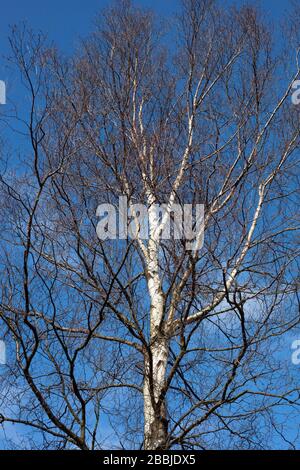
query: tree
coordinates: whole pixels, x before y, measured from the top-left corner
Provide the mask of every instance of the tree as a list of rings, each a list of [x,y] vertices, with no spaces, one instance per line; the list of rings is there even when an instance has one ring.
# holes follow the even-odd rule
[[[168,30],[151,14],[126,1],[118,2],[100,17],[95,31],[72,57],[63,57],[45,38],[22,27],[13,30],[11,41],[14,61],[20,71],[29,106],[12,116],[20,155],[11,162],[3,152],[1,179],[1,319],[12,358],[2,378],[2,424],[17,423],[34,429],[24,446],[91,449],[118,446],[149,449],[192,448],[255,448],[276,445],[295,446],[295,438],[286,430],[285,421],[299,404],[299,387],[285,356],[275,353],[281,340],[299,324],[297,269],[299,250],[296,237],[299,227],[297,212],[299,132],[299,108],[291,103],[292,85],[299,75],[297,53],[273,46],[271,29],[255,7],[225,8],[213,0],[185,0],[175,26]],[[97,238],[97,207],[101,204],[119,205],[119,197],[126,197],[129,204],[146,204],[149,216],[149,239],[143,239],[137,222],[137,236],[114,240]],[[173,205],[204,204],[204,244],[187,251],[186,240],[160,237],[167,219],[173,220]],[[287,22],[283,33],[296,39],[291,20]],[[165,216],[157,217],[156,204],[166,204]],[[129,219],[138,222],[138,211],[132,210]]]

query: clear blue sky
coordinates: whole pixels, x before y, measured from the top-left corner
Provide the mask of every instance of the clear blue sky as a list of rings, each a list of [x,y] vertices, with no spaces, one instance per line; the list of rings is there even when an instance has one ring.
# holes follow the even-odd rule
[[[67,51],[71,48],[77,35],[85,35],[88,31],[91,25],[92,20],[96,12],[112,1],[108,0],[46,0],[42,1],[38,0],[9,0],[1,2],[0,11],[0,56],[7,51],[7,38],[9,25],[25,20],[35,29],[40,29],[48,33],[51,38]],[[164,15],[173,12],[178,8],[179,0],[136,0],[135,4],[151,7],[160,15]],[[268,14],[279,20],[287,2],[284,0],[261,0],[261,4],[266,8]],[[241,0],[236,0],[237,4],[241,3]]]
[[[0,80],[10,82],[7,70],[5,68],[3,57],[7,56],[9,49],[8,37],[10,26],[25,20],[34,30],[40,30],[47,34],[50,39],[54,40],[57,46],[66,53],[71,52],[76,43],[77,36],[84,36],[91,30],[93,19],[98,12],[107,5],[112,3],[112,0],[24,0],[8,0],[0,4]],[[159,16],[167,16],[177,10],[181,0],[134,0],[136,5],[149,7],[155,10]],[[287,4],[286,0],[249,0],[247,1],[263,5],[268,18],[273,18],[275,22],[280,21]],[[248,0],[228,0],[231,3],[241,4]]]

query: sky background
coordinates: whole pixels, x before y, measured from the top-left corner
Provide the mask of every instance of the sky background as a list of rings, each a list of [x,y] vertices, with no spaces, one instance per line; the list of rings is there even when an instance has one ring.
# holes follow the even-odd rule
[[[98,13],[108,5],[112,4],[114,0],[43,0],[43,3],[39,0],[2,0],[0,7],[0,79],[6,83],[7,91],[7,100],[16,103],[22,101],[18,79],[7,65],[7,58],[10,54],[9,36],[11,27],[25,21],[34,31],[41,31],[47,35],[49,39],[55,43],[59,50],[70,55],[78,46],[78,39],[87,35],[93,28],[93,21]],[[266,17],[275,22],[275,32],[280,30],[276,27],[282,19],[284,12],[288,5],[288,0],[249,0],[247,3],[261,5],[266,13]],[[179,10],[180,0],[136,0],[132,2],[139,6],[153,9],[159,17],[168,17]],[[226,0],[230,4],[242,5],[248,0]]]
[[[7,82],[8,87],[10,87],[11,76],[6,67],[5,57],[9,55],[9,43],[8,39],[10,26],[25,21],[35,30],[40,30],[47,34],[49,39],[53,40],[60,50],[67,54],[72,52],[78,43],[78,38],[85,36],[91,31],[93,20],[98,12],[107,5],[111,4],[113,0],[43,0],[6,0],[1,2],[0,11],[0,79]],[[166,17],[178,10],[180,2],[179,0],[135,0],[135,5],[152,8],[161,17]],[[251,4],[260,4],[266,12],[266,17],[274,21],[275,25],[280,23],[287,5],[287,0],[263,0],[259,1],[249,0]],[[0,448],[5,446],[6,437],[18,443],[18,431],[11,425],[6,428],[6,436],[0,428]],[[238,0],[234,2],[238,5],[245,2]]]
[[[112,2],[108,0],[62,0],[45,0],[42,2],[39,0],[7,0],[0,3],[0,57],[8,52],[8,42],[9,26],[25,20],[35,29],[39,29],[48,33],[49,37],[54,40],[57,44],[67,52],[71,51],[76,43],[76,37],[86,35],[90,29],[93,19],[98,11]],[[179,0],[136,0],[134,4],[152,8],[160,15],[167,15],[175,11],[180,4]],[[267,16],[279,21],[287,4],[287,0],[265,0],[257,1],[253,0],[249,3],[260,3],[266,11]],[[236,4],[244,3],[236,0]]]

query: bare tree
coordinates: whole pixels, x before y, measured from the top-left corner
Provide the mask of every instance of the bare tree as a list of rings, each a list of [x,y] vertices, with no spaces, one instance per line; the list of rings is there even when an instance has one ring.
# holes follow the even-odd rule
[[[11,358],[2,379],[2,424],[17,423],[34,429],[24,446],[91,449],[113,447],[156,449],[267,448],[280,438],[282,445],[293,447],[297,437],[286,431],[284,423],[299,405],[299,387],[285,356],[275,353],[281,340],[300,323],[297,276],[299,248],[296,237],[300,225],[297,215],[299,133],[299,107],[291,104],[292,85],[299,75],[297,49],[286,51],[274,46],[271,29],[255,7],[224,8],[212,0],[185,0],[173,29],[157,23],[152,13],[141,10],[126,1],[119,2],[101,16],[93,33],[72,57],[64,57],[42,37],[22,28],[14,29],[11,40],[14,63],[19,67],[29,107],[4,118],[14,128],[19,152],[11,162],[3,151],[1,179],[1,319]],[[98,204],[110,203],[116,206],[124,195],[130,204],[146,204],[149,215],[149,238],[144,240],[139,230],[136,237],[114,240],[100,240],[96,234]],[[204,204],[204,245],[187,251],[185,239],[162,239],[161,232],[172,217],[174,204]],[[292,22],[287,21],[283,34],[295,38]],[[156,204],[166,204],[163,217],[157,217]],[[137,220],[138,214],[133,211],[130,219]]]

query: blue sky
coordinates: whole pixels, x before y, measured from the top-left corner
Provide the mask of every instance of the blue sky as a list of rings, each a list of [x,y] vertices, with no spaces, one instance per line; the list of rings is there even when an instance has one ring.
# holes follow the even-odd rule
[[[111,2],[110,0],[87,0],[83,3],[82,0],[47,0],[42,2],[39,0],[9,0],[2,3],[0,9],[0,55],[7,53],[8,46],[8,42],[7,38],[10,25],[26,20],[35,29],[40,29],[48,33],[51,38],[62,48],[66,51],[72,49],[78,35],[84,35],[89,31],[93,17],[95,16],[96,12]],[[165,15],[175,11],[180,3],[179,0],[136,0],[135,3],[142,6],[152,7],[159,15]],[[279,20],[287,2],[284,0],[261,0],[261,3],[266,10],[267,14]],[[237,0],[237,4],[242,3]]]
[[[41,3],[40,0],[9,0],[2,3],[0,7],[0,79],[5,81],[9,90],[11,90],[14,97],[17,98],[17,89],[15,81],[6,66],[6,58],[10,53],[8,37],[9,36],[10,26],[26,21],[34,30],[40,30],[47,34],[48,38],[54,41],[60,50],[67,54],[72,52],[78,43],[78,38],[86,36],[93,26],[93,20],[98,12],[106,6],[112,3],[113,0],[74,0],[45,0]],[[180,0],[134,0],[135,5],[151,8],[156,12],[159,17],[168,16],[178,10],[180,4]],[[280,21],[288,3],[284,0],[248,0],[249,3],[260,4],[264,8],[267,17],[273,19],[275,24]],[[226,0],[230,3],[234,3],[238,5],[247,2],[247,0]]]

